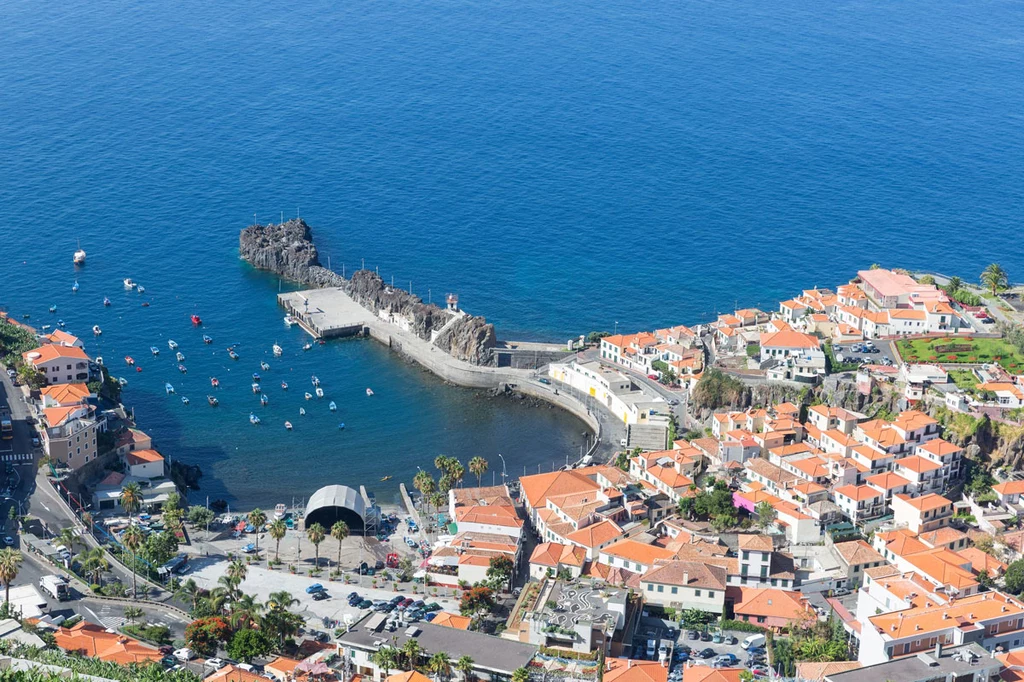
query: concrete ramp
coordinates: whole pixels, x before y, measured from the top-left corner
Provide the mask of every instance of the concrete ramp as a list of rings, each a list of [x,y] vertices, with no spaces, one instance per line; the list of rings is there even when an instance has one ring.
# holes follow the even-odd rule
[[[647,451],[658,451],[668,449],[668,430],[667,426],[657,425],[643,425],[633,424],[628,426],[627,431],[627,449],[640,448]]]

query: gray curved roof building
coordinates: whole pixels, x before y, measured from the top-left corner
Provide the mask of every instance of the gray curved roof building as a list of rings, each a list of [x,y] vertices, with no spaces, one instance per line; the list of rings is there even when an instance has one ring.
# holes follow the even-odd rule
[[[319,523],[329,530],[334,523],[339,520],[345,521],[352,533],[359,533],[363,532],[367,509],[359,492],[347,486],[339,485],[330,485],[318,489],[310,498],[306,506],[304,524],[307,528],[314,523]]]

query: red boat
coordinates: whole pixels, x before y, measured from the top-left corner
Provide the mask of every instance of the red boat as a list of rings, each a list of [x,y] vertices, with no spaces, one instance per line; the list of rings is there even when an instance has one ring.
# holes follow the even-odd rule
[[[198,325],[202,324],[202,321],[200,317],[196,314],[192,314],[191,317],[191,321],[194,325]]]
[[[136,372],[142,372],[142,367],[140,366],[136,366]]]
[[[211,377],[210,382],[212,387],[219,387],[219,380],[215,377]]]
[[[130,356],[125,356],[125,361],[127,365],[131,366],[135,364],[135,363],[134,359]]]

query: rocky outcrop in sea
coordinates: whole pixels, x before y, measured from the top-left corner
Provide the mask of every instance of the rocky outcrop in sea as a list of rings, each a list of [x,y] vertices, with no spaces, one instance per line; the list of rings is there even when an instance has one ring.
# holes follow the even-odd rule
[[[240,256],[253,266],[314,288],[339,287],[361,305],[378,316],[382,311],[411,320],[410,330],[422,339],[429,341],[435,332],[441,332],[436,345],[455,358],[477,365],[493,365],[497,339],[494,326],[481,317],[464,315],[452,322],[452,314],[436,305],[424,303],[419,297],[389,285],[374,271],[358,270],[348,280],[321,266],[310,226],[301,219],[293,219],[281,224],[251,225],[240,233]]]

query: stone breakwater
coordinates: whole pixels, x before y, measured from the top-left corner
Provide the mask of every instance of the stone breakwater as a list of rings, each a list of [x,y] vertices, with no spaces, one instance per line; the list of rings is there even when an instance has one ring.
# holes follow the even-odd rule
[[[493,366],[496,362],[494,351],[497,341],[494,326],[481,317],[468,315],[456,316],[436,305],[424,303],[419,297],[386,284],[377,273],[367,270],[356,271],[349,280],[321,266],[309,225],[303,219],[294,219],[280,224],[252,225],[241,231],[239,244],[240,256],[256,268],[269,271],[296,282],[315,288],[339,287],[354,300],[375,315],[390,315],[409,320],[409,330],[424,341],[432,341],[439,349],[460,360],[479,366]]]

